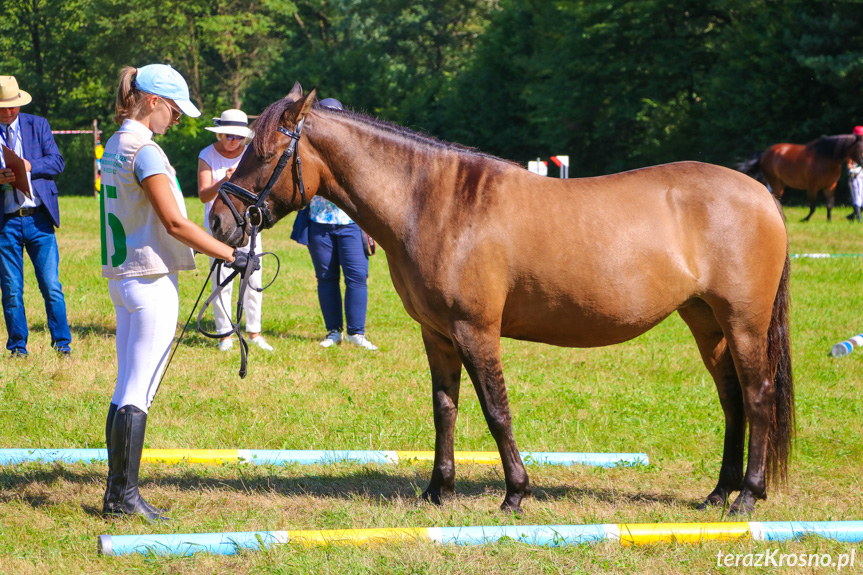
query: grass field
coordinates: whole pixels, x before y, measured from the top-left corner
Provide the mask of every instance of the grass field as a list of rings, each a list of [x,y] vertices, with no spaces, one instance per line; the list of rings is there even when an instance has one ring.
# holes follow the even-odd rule
[[[675,314],[654,330],[630,342],[606,349],[568,349],[504,340],[504,361],[516,437],[522,451],[642,451],[650,456],[650,466],[616,469],[529,467],[534,494],[518,517],[497,510],[504,494],[501,468],[462,464],[457,470],[457,497],[441,508],[416,502],[430,475],[430,465],[271,467],[144,464],[141,490],[152,504],[170,509],[171,522],[152,526],[140,520],[105,520],[100,516],[105,464],[36,465],[0,468],[0,573],[568,573],[729,573],[744,569],[717,567],[717,552],[743,553],[781,548],[783,552],[847,553],[855,546],[814,539],[782,544],[742,542],[621,548],[614,544],[550,549],[507,543],[486,547],[460,548],[421,543],[371,548],[280,548],[228,557],[157,558],[144,556],[107,558],[96,555],[96,537],[105,533],[116,534],[471,525],[723,521],[722,510],[699,512],[694,509],[714,487],[721,457],[723,418],[714,388],[685,325]],[[147,448],[355,449],[432,450],[434,443],[430,383],[419,327],[406,315],[391,284],[383,252],[371,259],[368,335],[382,350],[375,354],[351,347],[323,350],[316,343],[324,335],[308,251],[289,240],[290,221],[264,234],[264,247],[282,258],[282,274],[264,297],[264,332],[276,352],[251,351],[248,378],[238,379],[239,353],[220,353],[212,342],[193,333],[179,349],[149,416]],[[788,486],[758,504],[753,520],[863,520],[863,351],[837,361],[827,355],[832,344],[863,331],[860,303],[863,269],[861,257],[792,261],[793,354],[797,399],[798,433]],[[61,198],[61,273],[73,335],[73,358],[62,360],[50,350],[43,305],[30,269],[25,284],[31,332],[27,361],[0,360],[0,447],[104,447],[104,419],[115,379],[114,314],[99,267],[98,202],[88,198]],[[829,225],[822,207],[808,224],[798,223],[804,208],[787,209],[791,252],[863,253],[863,226],[845,222],[846,209],[837,209]],[[495,450],[475,396],[465,374],[456,438],[458,450]],[[207,258],[198,255],[198,271],[181,274],[181,322],[187,318],[206,272]],[[189,200],[190,218],[201,221],[201,203]],[[863,548],[857,548],[857,570],[863,569]],[[813,569],[784,568],[781,572],[813,573]]]

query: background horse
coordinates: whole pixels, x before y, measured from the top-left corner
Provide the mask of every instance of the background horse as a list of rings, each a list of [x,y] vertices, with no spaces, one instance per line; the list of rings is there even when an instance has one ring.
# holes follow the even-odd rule
[[[210,213],[213,235],[234,246],[246,243],[252,218],[274,223],[318,193],[338,205],[385,249],[392,280],[408,314],[420,324],[431,373],[435,431],[435,458],[430,482],[422,497],[435,503],[454,491],[454,434],[463,365],[471,379],[488,425],[499,449],[507,491],[501,509],[516,510],[532,490],[513,435],[501,360],[500,337],[576,347],[606,346],[635,338],[677,311],[691,329],[703,361],[716,383],[726,422],[723,457],[717,485],[701,506],[723,505],[734,490],[740,492],[730,511],[751,512],[757,499],[765,498],[769,481],[785,478],[793,426],[793,388],[790,359],[787,236],[779,205],[761,184],[731,169],[693,162],[670,164],[605,177],[563,180],[538,176],[512,163],[354,113],[313,107],[315,91],[304,97],[298,83],[287,97],[271,105],[256,122],[254,148],[246,153],[233,176]],[[749,425],[748,460],[744,471],[744,443]],[[621,226],[620,207],[632,216]]]
[[[830,221],[835,199],[835,188],[842,171],[842,167],[850,157],[860,164],[863,159],[863,135],[839,135],[837,136],[824,136],[805,145],[782,143],[773,145],[753,159],[738,166],[739,170],[765,183],[777,198],[781,198],[786,187],[805,190],[810,208],[809,214],[801,221],[808,221],[815,211],[818,192],[823,191],[826,203],[828,221]]]

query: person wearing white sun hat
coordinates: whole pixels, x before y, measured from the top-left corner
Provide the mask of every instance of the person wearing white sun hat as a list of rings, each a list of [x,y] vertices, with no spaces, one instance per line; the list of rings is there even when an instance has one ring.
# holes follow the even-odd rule
[[[239,163],[248,143],[254,135],[250,128],[247,115],[239,109],[227,109],[217,118],[213,118],[214,126],[204,128],[216,134],[217,141],[200,152],[198,159],[198,195],[205,206],[204,215],[204,226],[209,233],[209,215],[220,186],[229,179]],[[249,334],[250,343],[269,352],[273,349],[261,334],[262,328],[262,292],[256,291],[262,287],[262,272],[259,270],[250,276],[249,285],[251,289],[246,290],[243,303],[246,311],[246,330]],[[213,310],[217,333],[226,333],[231,330],[232,282],[226,286],[219,296],[213,303]],[[219,346],[220,351],[229,351],[233,346],[233,338],[229,335],[221,339]],[[212,290],[217,291],[218,285],[230,275],[230,270],[223,268],[218,281],[212,277]],[[263,251],[259,235],[254,253],[259,256]],[[237,249],[248,253],[249,245]]]
[[[138,492],[138,480],[148,413],[168,357],[176,329],[179,309],[178,271],[196,269],[192,249],[224,261],[233,269],[244,270],[251,257],[253,266],[259,264],[253,256],[239,252],[217,240],[186,218],[185,205],[174,169],[160,146],[152,140],[153,134],[163,134],[185,114],[196,118],[200,113],[190,100],[186,82],[177,71],[167,65],[155,64],[136,69],[127,66],[121,72],[117,93],[115,120],[122,125],[106,144],[102,159],[101,204],[102,273],[109,281],[109,291],[117,316],[116,346],[118,373],[106,423],[109,468],[102,514],[114,516],[140,515],[150,521],[163,520],[162,511],[149,505]]]

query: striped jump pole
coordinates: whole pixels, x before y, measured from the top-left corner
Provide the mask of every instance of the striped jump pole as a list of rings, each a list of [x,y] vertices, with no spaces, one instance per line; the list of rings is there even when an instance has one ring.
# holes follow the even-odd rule
[[[434,462],[434,451],[303,450],[195,449],[143,449],[142,460],[149,462],[177,463],[182,462],[207,464],[246,463],[254,465],[276,465],[299,464],[303,465],[345,463],[368,464],[394,464],[406,462]],[[595,453],[531,452],[520,452],[523,463],[527,465],[582,465],[608,467],[650,464],[647,455],[642,453]],[[29,462],[51,463],[56,462],[70,463],[107,461],[107,449],[0,449],[0,465],[11,465]],[[463,464],[500,464],[500,458],[497,452],[463,452],[455,452],[455,462]]]
[[[793,253],[789,255],[793,259],[818,259],[841,258],[859,258],[863,257],[863,253],[839,253],[835,254],[827,253]]]
[[[863,334],[858,334],[844,341],[838,343],[832,346],[830,353],[833,357],[840,358],[852,353],[853,350],[863,345]]]
[[[504,539],[535,546],[556,547],[587,544],[605,541],[615,541],[622,545],[643,545],[661,543],[697,543],[714,540],[725,541],[745,539],[757,541],[788,541],[814,536],[835,541],[856,543],[863,542],[863,521],[832,521],[792,522],[738,522],[716,523],[640,524],[551,525],[366,529],[270,531],[196,534],[134,535],[101,535],[98,539],[98,551],[105,555],[149,554],[175,556],[185,556],[200,552],[228,555],[244,550],[257,550],[288,544],[310,547],[325,545],[353,545],[357,546],[422,541],[431,541],[442,544],[469,545],[493,544]]]

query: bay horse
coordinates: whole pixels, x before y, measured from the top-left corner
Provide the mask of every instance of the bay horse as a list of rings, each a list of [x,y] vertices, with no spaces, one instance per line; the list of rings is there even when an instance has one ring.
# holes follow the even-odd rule
[[[270,105],[256,121],[254,143],[214,203],[209,221],[215,237],[236,247],[245,244],[254,225],[270,226],[318,194],[339,206],[385,250],[392,281],[408,314],[419,323],[430,368],[435,435],[435,457],[429,485],[421,497],[436,504],[455,491],[454,434],[463,365],[470,377],[502,461],[507,491],[501,509],[516,511],[532,490],[514,437],[501,360],[500,337],[574,347],[607,346],[637,337],[677,311],[693,334],[703,362],[714,379],[725,418],[724,448],[718,482],[700,508],[725,505],[732,492],[740,491],[729,511],[749,514],[770,484],[785,480],[794,427],[794,407],[789,330],[789,256],[785,225],[778,202],[756,181],[734,170],[696,162],[668,164],[603,177],[561,180],[537,176],[515,164],[357,113],[315,107],[316,89],[305,95],[298,82],[286,97]],[[748,458],[744,472],[744,444],[748,424]],[[621,205],[631,214],[623,224],[619,217]]]
[[[774,195],[781,199],[786,187],[805,190],[810,208],[809,214],[801,221],[808,221],[815,211],[817,198],[819,191],[824,193],[827,212],[827,220],[831,221],[831,214],[835,201],[835,189],[844,165],[850,157],[859,163],[863,160],[863,135],[838,135],[836,136],[823,136],[805,145],[782,143],[774,144],[748,162],[744,162],[737,166],[739,170],[765,183]]]

